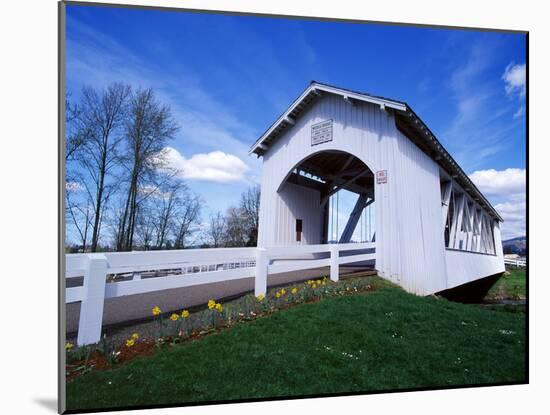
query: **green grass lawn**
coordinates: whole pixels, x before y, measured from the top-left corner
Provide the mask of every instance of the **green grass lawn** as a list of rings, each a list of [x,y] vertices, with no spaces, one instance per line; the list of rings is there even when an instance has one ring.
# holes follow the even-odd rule
[[[193,342],[160,348],[152,357],[141,357],[113,369],[86,374],[67,384],[67,404],[69,410],[122,406],[175,404],[208,401],[371,391],[391,389],[524,381],[525,315],[486,310],[441,299],[417,297],[396,288],[385,288],[374,292],[324,299],[319,302],[297,306],[251,322],[237,324],[232,328]]]
[[[489,299],[526,299],[526,273],[524,269],[513,269],[513,268],[507,271],[510,273],[501,277],[493,286],[490,290],[486,298]]]

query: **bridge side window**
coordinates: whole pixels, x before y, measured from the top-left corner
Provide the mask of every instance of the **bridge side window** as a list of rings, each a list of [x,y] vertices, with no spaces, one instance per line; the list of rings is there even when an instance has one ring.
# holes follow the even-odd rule
[[[450,181],[441,181],[441,200],[442,212],[444,219],[443,228],[445,247],[451,249],[492,254],[495,254],[495,248],[493,228],[494,224],[494,219],[490,218],[487,212],[465,193],[456,189]]]

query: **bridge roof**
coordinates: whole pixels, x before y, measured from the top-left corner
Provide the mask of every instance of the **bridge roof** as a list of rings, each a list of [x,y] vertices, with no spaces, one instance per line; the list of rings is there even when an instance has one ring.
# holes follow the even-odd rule
[[[308,87],[303,91],[283,113],[258,139],[250,148],[249,154],[255,154],[259,157],[267,152],[270,144],[280,136],[283,132],[292,127],[300,114],[322,96],[328,94],[339,95],[351,102],[355,101],[371,103],[394,112],[398,129],[436,162],[475,200],[500,222],[504,221],[498,213],[427,126],[406,102],[396,100],[321,83],[313,80]]]

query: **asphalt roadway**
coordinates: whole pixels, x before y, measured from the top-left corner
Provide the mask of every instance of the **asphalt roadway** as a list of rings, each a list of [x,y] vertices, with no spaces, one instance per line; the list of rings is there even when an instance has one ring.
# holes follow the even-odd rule
[[[106,299],[104,304],[103,327],[125,325],[134,322],[142,321],[151,317],[151,309],[155,306],[159,306],[164,313],[185,308],[190,308],[204,304],[211,298],[219,301],[252,291],[254,287],[254,277],[235,280],[159,291],[143,294],[132,295]],[[329,275],[329,267],[308,270],[268,275],[268,287],[281,285]],[[80,310],[80,302],[66,305],[66,334],[71,337],[77,332]],[[340,266],[340,275],[352,272],[364,271],[368,269],[364,267],[350,267]]]

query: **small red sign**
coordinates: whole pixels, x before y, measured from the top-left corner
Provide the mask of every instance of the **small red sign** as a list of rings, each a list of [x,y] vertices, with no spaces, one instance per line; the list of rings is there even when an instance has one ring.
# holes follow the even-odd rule
[[[377,171],[376,174],[377,184],[382,184],[387,183],[387,170],[379,170],[381,171]]]

